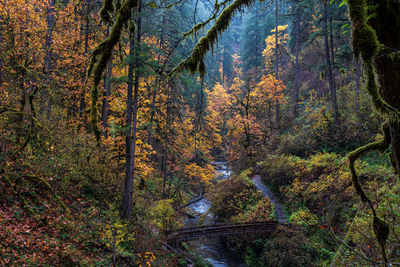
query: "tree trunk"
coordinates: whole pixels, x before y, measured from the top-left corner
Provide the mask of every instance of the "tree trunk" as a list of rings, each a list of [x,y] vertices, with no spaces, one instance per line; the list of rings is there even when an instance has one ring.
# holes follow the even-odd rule
[[[41,110],[44,111],[44,106],[46,102],[47,97],[47,107],[46,111],[47,119],[50,119],[52,101],[51,96],[49,91],[50,83],[50,72],[52,67],[51,56],[52,56],[51,49],[51,45],[53,41],[53,31],[55,16],[54,18],[55,6],[55,0],[49,0],[49,6],[47,12],[48,12],[47,17],[47,30],[45,44],[45,49],[46,53],[44,61],[44,68],[46,80],[45,82],[48,86],[44,91],[42,88],[41,95]]]
[[[134,56],[133,62],[129,64],[128,77],[128,89],[127,112],[127,118],[126,125],[127,123],[126,136],[126,170],[125,187],[122,205],[121,208],[121,217],[128,219],[132,216],[133,194],[133,182],[135,165],[136,145],[137,116],[138,108],[139,86],[140,73],[139,70],[139,65],[140,56],[139,54],[141,42],[141,2],[138,3],[136,26],[136,45],[133,36],[130,45],[130,55]],[[135,75],[133,84],[134,88],[133,93],[133,101],[132,98],[132,90],[133,70]]]
[[[2,86],[3,82],[3,71],[2,73],[3,63],[1,56],[0,58],[0,87]],[[4,32],[3,27],[4,27],[1,22],[0,25],[0,47],[3,47],[3,30]],[[3,20],[3,18],[1,15],[0,17],[0,22],[4,21]],[[5,51],[0,50],[0,53],[2,53]]]
[[[330,53],[332,69],[332,79],[333,89],[331,93],[332,95],[332,101],[334,109],[335,115],[336,113],[336,118],[339,118],[339,114],[337,102],[336,83],[336,71],[335,62],[334,45],[334,41],[333,22],[332,13],[330,13],[329,19],[330,35],[329,33],[330,41]]]
[[[89,39],[90,18],[90,1],[92,0],[85,0],[86,2],[85,18],[84,35],[84,53],[85,55],[88,53],[89,47],[89,43],[88,45]],[[85,98],[85,90],[82,90],[79,101],[79,114],[80,118],[84,121],[86,121],[86,115],[85,111],[86,107]],[[85,81],[86,77],[86,68],[84,68],[82,76],[82,80]],[[78,131],[80,130],[80,126],[78,126]]]
[[[328,70],[329,92],[330,90],[332,108],[333,110],[334,121],[337,126],[338,118],[338,110],[336,96],[336,90],[334,86],[333,79],[333,73],[331,59],[329,48],[329,42],[328,21],[328,5],[327,0],[323,0],[324,8],[323,29],[325,47],[325,51],[326,65]]]
[[[87,54],[88,52],[89,46],[88,41],[89,43],[89,36],[90,18],[90,1],[92,0],[86,0],[86,10],[85,19],[84,36],[84,53]]]
[[[112,71],[113,67],[112,58],[111,58],[107,68],[107,74],[104,79],[104,87],[105,87],[103,103],[102,108],[102,117],[103,135],[105,139],[108,137],[108,127],[109,107],[109,100],[111,93],[111,89]]]
[[[357,58],[356,60],[355,58],[356,74],[356,89],[355,87],[356,93],[356,113],[357,117],[360,117],[360,98],[359,93],[360,95],[361,79],[361,74],[362,76],[361,67],[361,63],[359,58]]]
[[[163,198],[168,198],[167,191],[166,192],[167,178],[168,178],[167,173],[167,161],[168,153],[167,155],[168,149],[168,133],[170,121],[170,114],[171,110],[170,109],[171,95],[172,87],[168,90],[167,97],[166,116],[166,121],[164,133],[164,144],[161,161],[161,172],[163,179],[163,192],[162,194]]]
[[[279,55],[278,57],[279,51],[278,32],[278,15],[279,11],[278,6],[278,1],[280,0],[275,0],[275,46],[275,76],[278,81],[279,77],[279,73],[278,75],[279,67]],[[280,109],[279,102],[277,99],[275,105],[276,118],[276,122],[277,130],[280,131]]]
[[[399,72],[400,68],[400,56],[393,56],[393,52],[400,51],[400,4],[398,1],[382,0],[373,0],[371,5],[377,6],[376,12],[377,16],[368,21],[375,30],[377,34],[379,42],[385,48],[380,50],[374,61],[378,79],[380,86],[380,91],[384,100],[393,107],[400,111],[400,76]],[[392,118],[389,123],[390,123],[392,157],[393,167],[399,175],[400,163],[400,120]]]
[[[109,107],[109,100],[111,93],[112,70],[113,69],[112,56],[107,67],[107,73],[104,78],[104,96],[102,108],[102,116],[103,136],[105,140],[108,136],[108,127]],[[107,29],[107,34],[108,36],[109,32]]]
[[[132,163],[131,159],[132,157],[131,145],[132,119],[133,112],[132,108],[133,98],[133,83],[134,69],[133,62],[130,62],[128,69],[128,76],[127,99],[127,104],[125,136],[125,179],[124,192],[122,204],[121,209],[121,216],[127,218],[131,216],[132,211],[132,207],[133,199],[132,201],[133,187],[133,172],[131,167]],[[133,56],[135,47],[134,46],[134,38],[131,38],[130,43],[130,49],[129,56]]]
[[[162,71],[161,68],[158,72],[158,76],[157,81],[154,87],[154,90],[152,94],[152,98],[151,111],[149,127],[148,134],[148,144],[151,144],[153,132],[153,125],[155,113],[155,106],[157,94],[159,86],[160,81],[161,82]],[[165,16],[164,14],[162,21],[162,26],[160,34],[160,40],[159,45],[160,51],[162,51],[162,46],[164,42],[164,30],[165,20]],[[161,53],[158,56],[158,57],[157,61],[160,65]]]
[[[295,72],[294,93],[294,118],[296,119],[298,115],[298,111],[299,93],[299,63],[300,43],[300,32],[301,34],[300,25],[301,16],[300,11],[300,3],[297,3],[295,31]]]

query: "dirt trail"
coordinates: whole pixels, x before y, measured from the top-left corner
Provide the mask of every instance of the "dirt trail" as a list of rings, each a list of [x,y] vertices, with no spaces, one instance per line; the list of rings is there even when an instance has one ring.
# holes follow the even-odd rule
[[[261,191],[263,195],[268,197],[275,208],[275,214],[277,219],[279,223],[288,223],[288,218],[287,220],[286,214],[282,205],[276,200],[275,196],[271,190],[261,181],[261,179],[260,175],[255,175],[252,180],[253,180],[257,188]]]

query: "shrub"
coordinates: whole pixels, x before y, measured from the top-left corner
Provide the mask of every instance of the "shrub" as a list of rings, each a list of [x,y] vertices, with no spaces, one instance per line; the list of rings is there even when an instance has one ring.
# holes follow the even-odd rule
[[[318,255],[318,251],[301,231],[287,228],[279,225],[272,238],[269,239],[265,242],[264,249],[261,256],[261,266],[274,266],[285,267],[308,266],[315,266]]]
[[[252,207],[263,198],[262,194],[258,190],[253,183],[247,176],[248,172],[244,172],[227,180],[223,180],[209,189],[207,195],[211,203],[210,211],[222,220],[226,220],[239,214],[245,212]]]

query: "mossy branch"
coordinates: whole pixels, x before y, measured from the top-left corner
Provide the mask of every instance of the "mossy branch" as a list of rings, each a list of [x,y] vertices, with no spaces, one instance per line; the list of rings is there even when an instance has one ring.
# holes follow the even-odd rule
[[[378,241],[381,246],[383,257],[386,263],[387,261],[385,250],[386,241],[389,234],[389,227],[386,222],[378,218],[377,214],[372,202],[366,194],[361,185],[354,164],[356,160],[360,158],[364,155],[369,152],[379,150],[377,151],[383,152],[389,147],[390,143],[390,133],[389,124],[390,123],[386,122],[382,125],[383,137],[381,140],[368,144],[357,149],[353,151],[348,154],[349,162],[349,166],[351,174],[352,180],[353,185],[358,195],[361,197],[362,201],[368,203],[369,206],[373,214],[373,225],[374,231]]]
[[[374,216],[376,216],[376,213],[371,201],[367,196],[362,188],[361,183],[360,185],[359,179],[354,166],[355,161],[365,155],[366,153],[377,150],[381,152],[385,151],[390,145],[390,134],[389,125],[386,121],[382,126],[382,130],[384,135],[382,139],[375,142],[370,143],[364,146],[360,147],[353,151],[348,154],[350,171],[352,176],[352,181],[356,191],[360,196],[363,202],[367,202],[370,206],[373,212]]]
[[[119,42],[124,26],[129,20],[132,14],[132,9],[138,6],[138,0],[125,0],[119,9],[117,10],[116,19],[112,27],[110,35],[96,47],[92,53],[89,66],[87,72],[87,78],[84,85],[86,85],[90,77],[93,75],[93,84],[91,90],[91,103],[90,112],[91,118],[90,125],[95,135],[98,144],[100,143],[101,133],[98,123],[98,115],[97,104],[99,96],[98,87],[100,83],[102,76],[111,57],[114,46]],[[109,11],[111,7],[105,7],[104,5],[109,5],[109,1],[104,1],[103,10]]]
[[[214,25],[210,28],[205,36],[201,38],[192,51],[191,55],[186,59],[180,62],[174,69],[170,74],[170,76],[175,73],[181,71],[185,69],[192,73],[199,72],[201,76],[204,76],[205,70],[204,58],[209,50],[212,49],[215,43],[218,39],[218,35],[222,33],[228,27],[231,20],[235,13],[240,10],[244,6],[248,6],[255,0],[235,0],[233,3],[226,7],[218,17]],[[201,25],[199,25],[194,27],[200,29],[201,29]],[[185,34],[191,34],[189,32]]]
[[[212,14],[206,21],[198,23],[190,30],[187,32],[183,33],[183,37],[187,37],[191,35],[196,33],[201,30],[205,28],[204,27],[217,17],[218,14],[221,7],[225,7],[226,5],[230,0],[226,0],[219,4],[217,0],[215,4],[214,5],[214,10]]]

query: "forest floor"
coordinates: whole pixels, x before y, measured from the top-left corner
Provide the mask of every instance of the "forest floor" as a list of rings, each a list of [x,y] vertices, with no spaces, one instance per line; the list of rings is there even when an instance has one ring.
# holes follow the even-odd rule
[[[273,203],[275,210],[275,214],[277,219],[279,223],[288,223],[288,220],[283,206],[277,201],[275,196],[271,190],[271,189],[266,186],[261,180],[261,176],[259,175],[255,175],[252,179],[256,186],[262,193],[262,194],[270,199],[271,203]]]

